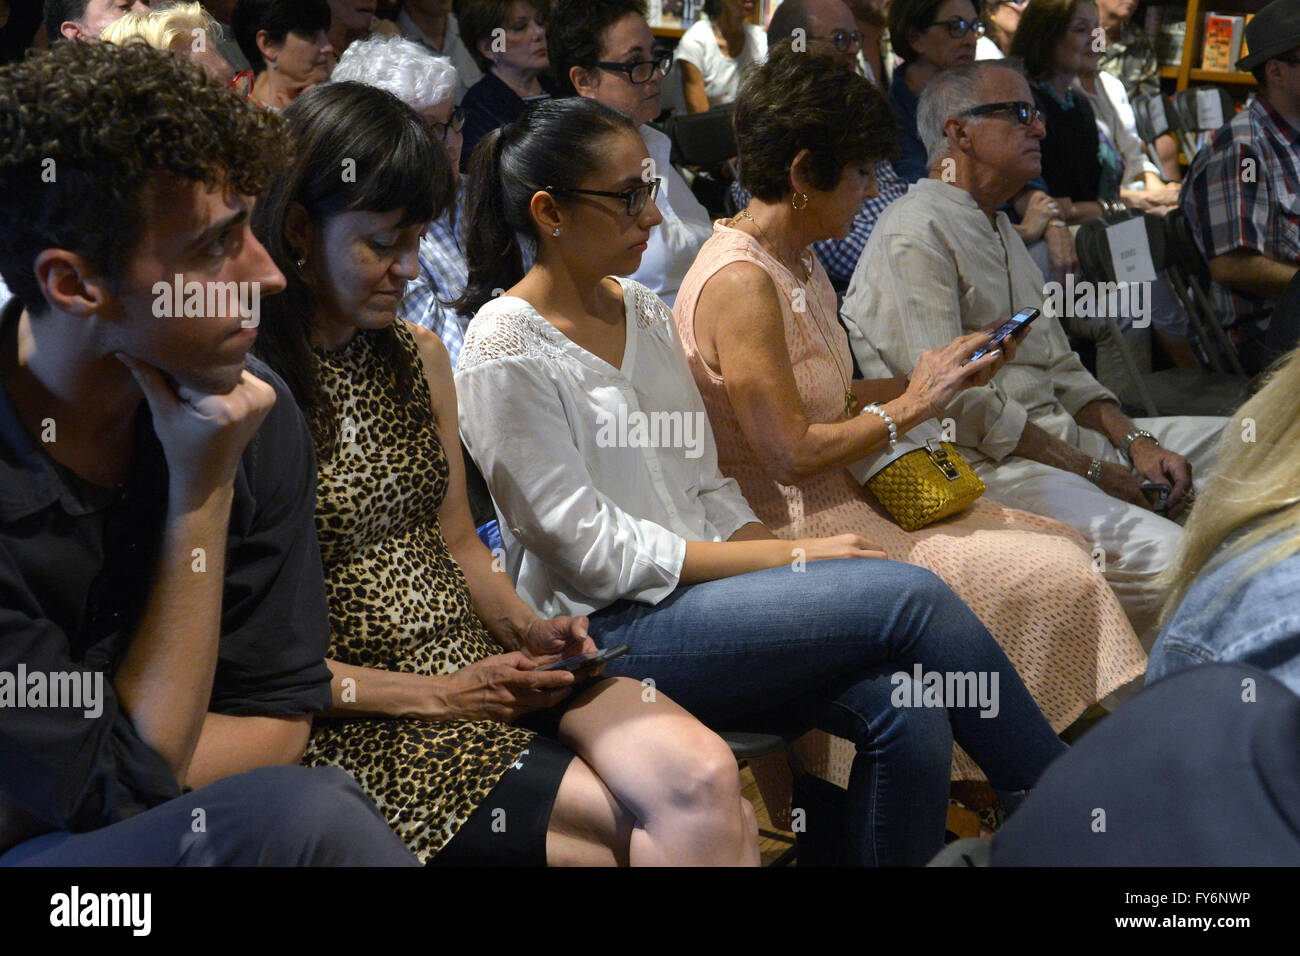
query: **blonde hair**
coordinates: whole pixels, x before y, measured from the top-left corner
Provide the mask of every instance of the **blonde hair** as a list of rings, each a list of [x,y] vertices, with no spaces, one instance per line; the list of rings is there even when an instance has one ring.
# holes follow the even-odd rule
[[[100,35],[100,40],[119,45],[134,41],[140,41],[159,51],[172,52],[172,45],[179,39],[193,42],[197,30],[206,34],[206,43],[215,44],[223,36],[216,20],[198,2],[179,2],[145,12],[134,12],[126,14],[108,26]]]
[[[1185,528],[1175,560],[1161,576],[1171,591],[1164,610],[1164,621],[1172,617],[1198,573],[1218,566],[1273,537],[1278,542],[1252,567],[1242,572],[1243,579],[1300,551],[1300,415],[1296,408],[1296,395],[1300,393],[1300,348],[1281,359],[1271,372],[1266,386],[1239,409],[1220,436],[1216,466]],[[1234,539],[1229,547],[1221,547],[1230,537]]]

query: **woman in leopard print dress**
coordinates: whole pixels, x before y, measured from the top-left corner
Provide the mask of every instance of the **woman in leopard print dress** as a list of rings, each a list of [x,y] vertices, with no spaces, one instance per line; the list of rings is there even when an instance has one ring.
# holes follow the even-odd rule
[[[418,237],[452,194],[450,166],[414,111],[384,91],[354,83],[336,83],[310,91],[285,112],[299,147],[295,165],[278,179],[255,213],[255,231],[289,280],[286,293],[268,302],[258,350],[288,381],[312,428],[319,455],[317,521],[329,597],[335,710],[316,723],[304,760],[349,769],[418,858],[439,863],[756,863],[756,828],[727,745],[675,704],[627,679],[606,679],[575,690],[573,673],[535,669],[549,660],[594,650],[583,617],[541,618],[521,600],[474,532],[457,437],[455,392],[447,352],[434,334],[395,319],[403,284],[416,273]],[[338,173],[351,159],[355,183]]]

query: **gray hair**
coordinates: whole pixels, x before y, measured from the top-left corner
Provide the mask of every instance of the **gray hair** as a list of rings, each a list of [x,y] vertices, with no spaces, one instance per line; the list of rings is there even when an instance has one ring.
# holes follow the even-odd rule
[[[454,94],[457,78],[456,69],[448,58],[433,55],[419,44],[398,36],[370,36],[354,42],[347,47],[331,75],[332,81],[354,81],[388,91],[418,112],[431,108]]]
[[[1017,61],[997,59],[972,61],[940,72],[931,79],[920,96],[916,114],[918,135],[926,149],[928,165],[932,167],[949,152],[949,145],[944,128],[946,121],[971,108],[981,105],[983,80],[988,72],[995,69],[1010,70],[1023,75]],[[966,122],[973,124],[980,122],[982,117],[967,117]]]

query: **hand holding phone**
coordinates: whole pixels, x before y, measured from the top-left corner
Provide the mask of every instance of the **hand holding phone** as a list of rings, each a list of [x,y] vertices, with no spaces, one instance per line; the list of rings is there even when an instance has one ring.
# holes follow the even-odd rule
[[[1021,310],[993,331],[989,343],[962,362],[963,366],[979,359],[996,349],[1011,336],[1019,334],[1041,314],[1038,309],[1030,307]]]
[[[629,644],[623,643],[605,649],[595,653],[579,655],[539,666],[536,670],[540,671],[557,670],[568,670],[578,676],[582,676],[602,666],[609,661],[625,655],[630,649]]]
[[[1155,512],[1163,514],[1167,508],[1167,503],[1171,490],[1170,485],[1151,482],[1143,482],[1140,487],[1142,493]]]

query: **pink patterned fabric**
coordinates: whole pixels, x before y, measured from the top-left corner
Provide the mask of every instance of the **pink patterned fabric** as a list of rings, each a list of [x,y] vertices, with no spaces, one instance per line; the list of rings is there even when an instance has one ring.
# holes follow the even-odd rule
[[[736,479],[757,516],[781,538],[821,537],[855,531],[892,559],[924,567],[939,575],[972,608],[1010,658],[1054,729],[1059,731],[1074,721],[1086,708],[1145,671],[1145,655],[1109,586],[1092,564],[1085,539],[1061,523],[1003,506],[985,496],[963,513],[913,533],[903,532],[842,466],[796,486],[779,484],[772,478],[743,433],[721,376],[705,365],[695,345],[694,315],[700,292],[711,277],[728,264],[742,260],[760,266],[774,281],[781,301],[786,342],[805,415],[813,424],[845,421],[843,378],[852,376],[848,338],[836,320],[836,295],[821,265],[810,255],[813,273],[807,282],[800,281],[748,234],[719,221],[689,272],[678,295],[674,312],[685,354],[710,416],[722,472]],[[958,749],[954,763],[954,779],[982,779],[972,761]],[[796,314],[790,304],[802,298],[807,308]]]

